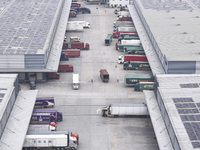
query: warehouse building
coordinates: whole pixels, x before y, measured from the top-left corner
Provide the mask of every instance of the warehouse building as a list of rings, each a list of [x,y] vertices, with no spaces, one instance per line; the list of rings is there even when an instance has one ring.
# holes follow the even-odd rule
[[[38,91],[36,90],[29,91],[21,90],[20,89],[18,81],[18,75],[16,74],[0,74],[0,149],[3,150],[21,150],[23,146],[24,141],[29,124],[33,109]]]
[[[133,5],[129,5],[129,9],[134,22],[137,26],[138,19],[140,22],[144,29],[143,31],[139,30],[142,28],[137,28],[140,38],[145,38],[139,32],[146,32],[149,38],[163,68],[166,74],[195,74],[199,73],[200,69],[200,57],[199,53],[200,39],[200,32],[199,28],[200,22],[200,5],[200,1],[188,0],[166,0],[168,1],[160,0],[134,0]],[[151,57],[148,57],[148,53],[147,55],[148,59],[151,65]],[[148,47],[144,48],[145,52]]]
[[[35,76],[35,81],[42,82],[46,80],[45,72],[57,72],[58,67],[62,48],[63,41],[64,37],[70,9],[71,1],[59,0],[45,0],[41,1],[35,0],[30,0],[26,1],[22,0],[4,0],[0,5],[0,46],[0,72],[13,73],[19,73],[19,81],[29,81],[30,76]]]

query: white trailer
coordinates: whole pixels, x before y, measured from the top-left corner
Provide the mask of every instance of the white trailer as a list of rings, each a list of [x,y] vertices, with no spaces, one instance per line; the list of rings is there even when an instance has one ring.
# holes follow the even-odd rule
[[[78,90],[80,85],[79,80],[79,74],[73,74],[73,88],[74,90]]]
[[[121,44],[127,44],[135,46],[141,46],[141,41],[139,40],[121,40]]]
[[[23,150],[34,150],[47,148],[60,149],[58,150],[69,149],[77,149],[78,144],[79,140],[78,134],[71,133],[71,135],[69,135],[69,132],[65,131],[48,131],[44,132],[40,131],[42,132],[28,132],[25,138],[24,144],[23,146]]]
[[[136,31],[135,27],[119,27],[118,26],[117,31]]]
[[[30,124],[28,128],[28,132],[33,131],[55,131],[56,129],[56,125],[53,121],[52,123],[49,124],[51,125],[34,125]]]
[[[111,104],[111,105],[104,107],[101,109],[101,113],[103,117],[107,117],[107,116],[111,117],[122,116],[145,116],[149,115],[147,107],[145,104]]]
[[[67,31],[83,31],[83,25],[78,24],[74,23],[75,24],[70,23],[72,24],[67,24],[66,32]]]
[[[68,21],[67,27],[69,25],[73,26],[71,25],[78,25],[83,27],[84,28],[90,28],[90,23],[86,21]]]

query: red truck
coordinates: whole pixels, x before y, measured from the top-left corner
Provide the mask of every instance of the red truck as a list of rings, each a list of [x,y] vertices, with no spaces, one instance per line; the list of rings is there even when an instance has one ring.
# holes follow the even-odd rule
[[[64,49],[61,51],[67,54],[68,54],[69,57],[80,57],[80,49]]]
[[[106,69],[101,69],[100,72],[100,78],[101,78],[103,82],[108,82],[109,78],[109,75]]]
[[[129,62],[132,61],[148,61],[146,56],[144,55],[124,55],[124,62],[128,62],[127,61]]]
[[[131,17],[119,16],[121,17],[117,18],[117,21],[132,21],[132,18]]]
[[[56,72],[51,72],[53,73],[47,73],[46,75],[48,79],[60,79],[60,74]]]
[[[62,61],[69,60],[69,57],[68,53],[62,52],[61,51],[61,55],[60,60]]]
[[[70,64],[59,64],[58,71],[59,72],[73,72],[74,70],[73,71],[73,66]]]
[[[138,33],[135,31],[117,31],[113,32],[113,38],[117,38],[120,37],[120,33]]]
[[[86,42],[84,47],[84,42],[64,42],[63,44],[63,48],[61,49],[76,49],[85,50],[89,50],[90,48],[88,42],[87,44]]]

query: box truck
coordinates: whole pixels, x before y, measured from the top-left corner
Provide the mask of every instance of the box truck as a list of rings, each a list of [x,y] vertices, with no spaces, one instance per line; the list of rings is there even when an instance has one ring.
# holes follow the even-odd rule
[[[136,83],[143,82],[154,82],[154,78],[152,74],[126,74],[124,78],[124,82],[126,86],[135,86]]]
[[[112,40],[112,34],[108,34],[105,39],[105,45],[108,46],[111,44]]]
[[[79,74],[73,74],[73,88],[74,90],[78,90],[80,85],[79,78]]]
[[[54,97],[37,97],[36,100],[34,109],[35,108],[43,108],[54,107],[55,103],[54,101]]]
[[[84,28],[90,28],[90,23],[86,21],[68,21],[67,26],[78,26],[78,25]]]
[[[56,110],[46,109],[35,109],[34,108],[33,113],[50,113],[57,119],[55,120],[59,122],[62,121],[62,112]]]
[[[111,105],[101,108],[101,115],[104,117],[108,117],[106,116],[110,117],[125,116],[147,116],[149,115],[147,107],[145,104],[109,104]],[[99,109],[98,112],[100,111]]]
[[[79,135],[75,133],[71,132],[71,134],[67,131],[42,131],[38,132],[27,132],[26,136],[25,137],[23,148],[23,150],[29,150],[46,149],[48,148],[53,149],[57,149],[61,150],[66,149],[73,149],[73,150],[77,149],[79,142]]]
[[[109,75],[106,69],[101,69],[100,72],[100,78],[101,78],[103,82],[108,82],[109,80]]]
[[[150,66],[148,62],[142,61],[132,61],[128,62],[129,61],[123,63],[123,69],[126,70],[150,70]]]
[[[117,18],[117,21],[132,21],[132,18],[129,16],[124,17],[126,16],[121,16]]]

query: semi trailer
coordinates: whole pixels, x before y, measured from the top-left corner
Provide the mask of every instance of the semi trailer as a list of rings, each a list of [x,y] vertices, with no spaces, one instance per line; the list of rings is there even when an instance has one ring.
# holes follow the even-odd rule
[[[41,113],[37,112],[39,113],[32,113],[31,120],[30,119],[30,124],[47,124],[47,125],[51,123],[51,122],[55,122],[56,124],[56,120],[57,121],[55,116],[50,113]]]
[[[154,82],[138,82],[140,83],[136,83],[134,87],[135,92],[136,91],[149,90],[154,90]]]
[[[58,71],[59,72],[73,72],[74,71],[73,66],[74,65],[68,64],[59,64]]]
[[[121,16],[117,18],[117,21],[132,21],[132,18],[130,16],[126,17],[128,16],[124,17],[126,16]]]
[[[50,113],[57,119],[55,120],[59,122],[62,121],[63,116],[62,118],[62,112],[56,110],[46,109],[35,109],[34,108],[33,113]]]
[[[118,63],[121,64],[125,62],[136,61],[143,61],[147,62],[148,61],[146,55],[120,55],[118,58]]]
[[[147,116],[149,115],[147,107],[145,104],[111,104],[108,106],[104,106],[106,107],[101,108],[101,115],[104,117],[108,117],[106,116],[110,117],[125,116]]]
[[[56,72],[51,72],[53,73],[47,73],[46,75],[47,79],[60,79],[60,74]]]
[[[61,51],[67,53],[69,57],[80,57],[80,49],[64,49]]]
[[[152,74],[126,74],[124,78],[124,82],[126,86],[135,86],[136,83],[143,82],[154,82],[154,78]]]
[[[33,131],[55,131],[56,129],[56,123],[54,122],[52,122],[48,125],[34,125],[30,124],[28,128],[28,132]]]
[[[138,48],[136,47],[142,47],[142,45],[134,44],[119,44],[117,45],[116,46],[116,50],[123,52],[125,48],[132,47]]]
[[[83,44],[85,43],[83,42],[64,42],[63,44],[63,48],[61,49],[76,49],[85,50],[89,50],[90,48],[88,43]]]
[[[120,33],[136,33],[136,31],[135,27],[118,27],[116,32],[115,30],[113,33],[113,38],[117,38],[120,37]]]
[[[71,134],[67,131],[42,131],[38,132],[27,132],[26,136],[24,141],[23,150],[32,150],[45,149],[49,148],[59,150],[69,149],[73,149],[74,150],[78,148],[79,140],[79,135],[71,132]]]
[[[43,108],[54,107],[55,104],[54,97],[37,97],[36,100],[34,109],[35,108]]]
[[[123,69],[126,70],[150,70],[150,66],[148,62],[142,61],[132,61],[128,62],[129,61],[123,63]]]

